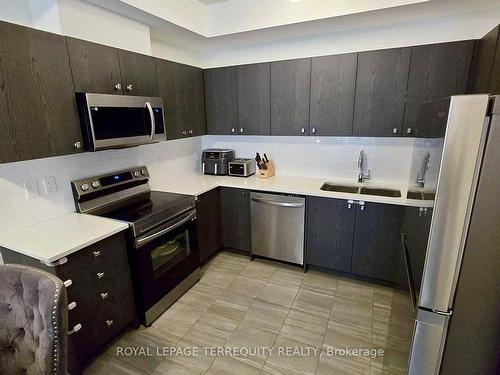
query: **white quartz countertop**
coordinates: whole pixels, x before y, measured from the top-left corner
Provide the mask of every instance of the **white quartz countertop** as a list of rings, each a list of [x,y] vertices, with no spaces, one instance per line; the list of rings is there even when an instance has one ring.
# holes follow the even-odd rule
[[[288,176],[274,176],[268,179],[262,179],[258,178],[254,175],[246,178],[229,176],[217,176],[197,174],[184,175],[174,179],[170,179],[153,185],[151,189],[156,190],[194,195],[200,195],[216,187],[227,187],[240,188],[252,190],[303,195],[352,200],[408,206],[419,207],[432,207],[434,202],[429,200],[418,200],[406,198],[408,186],[404,186],[391,184],[382,184],[367,182],[360,184],[353,183],[352,181]],[[397,189],[401,191],[401,197],[397,198],[362,194],[356,194],[324,191],[319,188],[327,181],[338,184]]]
[[[57,218],[10,232],[0,234],[0,246],[17,252],[39,260],[46,263],[50,263],[119,232],[128,228],[128,224],[115,220],[91,215],[75,213],[71,213]]]

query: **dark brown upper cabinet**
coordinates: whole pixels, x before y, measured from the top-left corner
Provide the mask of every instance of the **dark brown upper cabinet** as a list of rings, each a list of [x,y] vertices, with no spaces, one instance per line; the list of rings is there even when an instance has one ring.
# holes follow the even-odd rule
[[[237,134],[238,127],[237,76],[237,71],[236,67],[224,67],[204,70],[205,99],[207,128],[208,134],[224,135],[231,134]]]
[[[289,135],[308,135],[309,131],[309,114],[311,71],[311,58],[271,62],[271,134],[284,136]]]
[[[402,127],[410,61],[410,48],[396,48],[358,53],[358,59],[353,129],[353,136],[400,136]]]
[[[496,95],[500,94],[500,24],[479,40],[475,41],[474,50],[468,87],[468,93],[474,94],[485,93],[490,93]]]
[[[473,40],[460,42],[444,43],[412,47],[407,97],[403,127],[403,135],[410,136],[425,137],[430,136],[424,123],[420,129],[417,120],[419,108],[422,104],[440,99],[451,95],[464,94],[467,89],[467,84],[473,49]]]
[[[108,94],[119,94],[123,93],[123,89],[118,50],[114,48],[70,37],[66,37],[68,52],[70,60],[74,86],[76,92],[84,92]]]
[[[131,95],[144,96],[157,96],[158,94],[157,78],[156,73],[155,58],[145,55],[123,50],[119,50],[118,52],[120,67],[122,87],[123,93]]]
[[[201,69],[194,67],[157,58],[156,63],[159,95],[163,98],[164,103],[167,138],[169,140],[205,134],[205,114],[203,88],[203,74]]]
[[[326,136],[348,136],[352,135],[353,114],[357,60],[357,54],[347,54],[319,57],[315,57],[311,59],[311,86],[309,135]]]
[[[254,64],[238,66],[237,71],[238,103],[238,118],[239,122],[238,133],[248,135],[270,135],[270,63],[262,63],[260,64]]]
[[[7,162],[68,154],[82,151],[77,144],[82,141],[68,56],[64,37],[57,35],[3,22],[0,22],[0,162]]]

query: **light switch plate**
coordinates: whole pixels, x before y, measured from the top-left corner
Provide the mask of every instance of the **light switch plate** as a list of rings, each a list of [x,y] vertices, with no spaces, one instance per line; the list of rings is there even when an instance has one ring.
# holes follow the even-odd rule
[[[38,185],[36,180],[28,180],[30,181],[26,181],[23,183],[25,191],[26,197],[28,199],[33,199],[39,196],[39,194]]]
[[[44,195],[52,194],[57,192],[58,191],[55,176],[47,176],[40,179],[40,193]]]

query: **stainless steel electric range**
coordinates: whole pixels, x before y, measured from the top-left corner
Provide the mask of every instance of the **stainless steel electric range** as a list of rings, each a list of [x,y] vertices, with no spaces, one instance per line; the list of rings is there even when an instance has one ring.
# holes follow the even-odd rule
[[[130,265],[134,286],[138,316],[147,327],[158,317],[200,278],[199,261],[196,227],[196,205],[194,196],[156,191],[151,191],[149,184],[149,171],[143,166],[103,175],[77,180],[71,183],[77,212],[107,217],[127,222],[130,226],[128,237],[128,249]]]

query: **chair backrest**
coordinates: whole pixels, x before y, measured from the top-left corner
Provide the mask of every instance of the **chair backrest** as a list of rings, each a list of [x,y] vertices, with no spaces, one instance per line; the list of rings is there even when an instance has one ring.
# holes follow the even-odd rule
[[[10,264],[0,265],[0,374],[16,374],[20,373],[37,374],[58,374],[66,375],[67,369],[67,343],[68,317],[66,289],[62,281],[52,274],[32,267]]]

